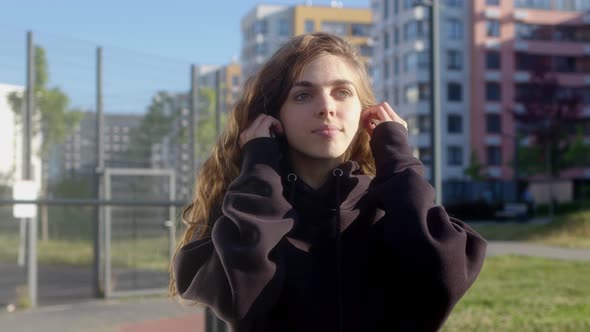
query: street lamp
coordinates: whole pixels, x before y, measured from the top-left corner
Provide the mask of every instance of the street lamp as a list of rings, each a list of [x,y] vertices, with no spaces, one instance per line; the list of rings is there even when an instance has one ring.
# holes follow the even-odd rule
[[[422,6],[429,8],[429,42],[430,64],[430,83],[431,87],[430,104],[431,129],[430,140],[432,152],[431,155],[431,181],[435,191],[435,203],[441,206],[443,197],[441,171],[441,134],[440,79],[440,62],[439,49],[440,41],[437,27],[439,26],[439,1],[429,0],[417,0],[413,2],[413,7]]]

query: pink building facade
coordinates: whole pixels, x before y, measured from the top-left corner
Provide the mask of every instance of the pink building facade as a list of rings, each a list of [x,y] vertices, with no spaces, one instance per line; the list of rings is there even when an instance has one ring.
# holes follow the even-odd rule
[[[477,155],[479,162],[485,165],[487,174],[491,178],[502,180],[512,180],[514,175],[510,165],[513,159],[515,147],[515,126],[510,110],[517,110],[523,107],[516,102],[518,94],[530,79],[527,66],[537,57],[550,57],[553,71],[557,76],[560,87],[565,92],[575,92],[583,97],[583,114],[590,118],[590,1],[544,0],[472,0],[471,85],[471,149]],[[590,178],[590,167],[564,172],[563,177],[571,179]],[[586,142],[590,144],[590,128],[585,128]]]

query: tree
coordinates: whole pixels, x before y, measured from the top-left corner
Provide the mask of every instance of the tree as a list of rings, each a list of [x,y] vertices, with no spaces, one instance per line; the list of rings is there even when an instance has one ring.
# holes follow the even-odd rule
[[[149,165],[153,145],[161,143],[164,138],[171,133],[174,121],[176,120],[181,107],[178,103],[178,98],[168,92],[160,91],[154,95],[146,113],[139,125],[131,130],[130,155],[134,163],[138,163],[144,167]]]
[[[45,50],[40,46],[35,46],[34,63],[34,102],[36,114],[38,121],[33,122],[32,133],[34,137],[40,134],[42,138],[42,143],[41,148],[38,152],[44,165],[46,162],[49,149],[52,145],[63,143],[65,137],[73,133],[78,126],[83,116],[82,112],[74,109],[70,109],[70,105],[69,97],[58,87],[48,87],[49,77],[49,69]],[[8,95],[8,102],[12,109],[16,114],[17,121],[20,121],[25,103],[26,91],[24,93],[20,92],[14,92]],[[48,233],[47,206],[41,206],[42,239],[47,240]],[[40,181],[41,185],[41,196],[47,197],[47,180],[42,172]]]
[[[470,158],[470,162],[468,167],[464,169],[464,175],[469,176],[472,180],[477,181],[481,181],[485,179],[485,175],[483,174],[484,168],[485,166],[479,162],[479,160],[477,154],[475,150],[474,149],[471,153]]]
[[[213,88],[205,87],[199,89],[199,103],[197,107],[198,116],[195,126],[195,157],[198,163],[200,163],[206,159],[210,153],[213,145],[217,141],[218,134],[216,131],[216,121],[215,117],[216,107],[216,93]],[[227,120],[227,113],[222,112],[221,117],[221,128],[223,128]]]
[[[549,179],[558,178],[565,169],[587,165],[590,152],[590,146],[584,144],[583,139],[582,127],[588,123],[588,119],[582,117],[582,100],[581,95],[572,89],[560,85],[556,75],[550,72],[552,61],[550,57],[538,57],[531,63],[530,80],[526,85],[518,86],[516,98],[523,106],[523,111],[519,112],[511,110],[519,132],[515,135],[522,134],[530,139],[530,146],[518,147],[517,167],[527,175],[545,174]]]
[[[66,136],[73,133],[79,124],[84,114],[76,109],[70,109],[70,105],[69,97],[58,87],[48,87],[49,75],[49,70],[45,50],[39,46],[35,46],[34,67],[35,72],[34,89],[34,98],[35,110],[39,115],[39,121],[34,123],[33,135],[42,134],[42,145],[40,153],[41,157],[46,157],[49,147],[63,142]],[[8,97],[8,103],[16,114],[19,122],[21,118],[21,113],[24,108],[26,92],[12,92]]]

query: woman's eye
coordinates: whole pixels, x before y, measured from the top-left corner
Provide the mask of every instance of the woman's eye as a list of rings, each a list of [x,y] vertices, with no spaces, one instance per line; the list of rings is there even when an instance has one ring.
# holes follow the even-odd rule
[[[294,100],[302,102],[303,101],[307,101],[311,98],[310,94],[306,93],[298,93],[294,96]]]
[[[336,95],[339,97],[344,98],[352,96],[352,93],[348,90],[344,89],[336,91]]]

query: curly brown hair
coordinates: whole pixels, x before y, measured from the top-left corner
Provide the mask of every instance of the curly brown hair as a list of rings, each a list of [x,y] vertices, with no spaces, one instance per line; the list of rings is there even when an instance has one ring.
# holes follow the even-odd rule
[[[204,162],[197,175],[193,200],[182,212],[182,221],[186,228],[176,251],[192,240],[209,236],[214,223],[221,215],[221,204],[230,183],[239,176],[242,151],[239,142],[239,135],[261,114],[267,114],[279,119],[278,113],[294,83],[306,65],[322,55],[335,55],[347,61],[358,75],[356,85],[362,110],[376,103],[365,66],[359,59],[356,47],[339,37],[328,33],[317,32],[294,37],[281,47],[265,64],[259,71],[246,82],[241,97],[234,106],[224,130],[216,142],[208,159]],[[357,162],[364,174],[375,175],[375,166],[369,145],[370,137],[360,125],[355,137],[344,154],[343,160],[351,159]],[[177,293],[174,276],[170,268],[170,295],[174,297]]]

